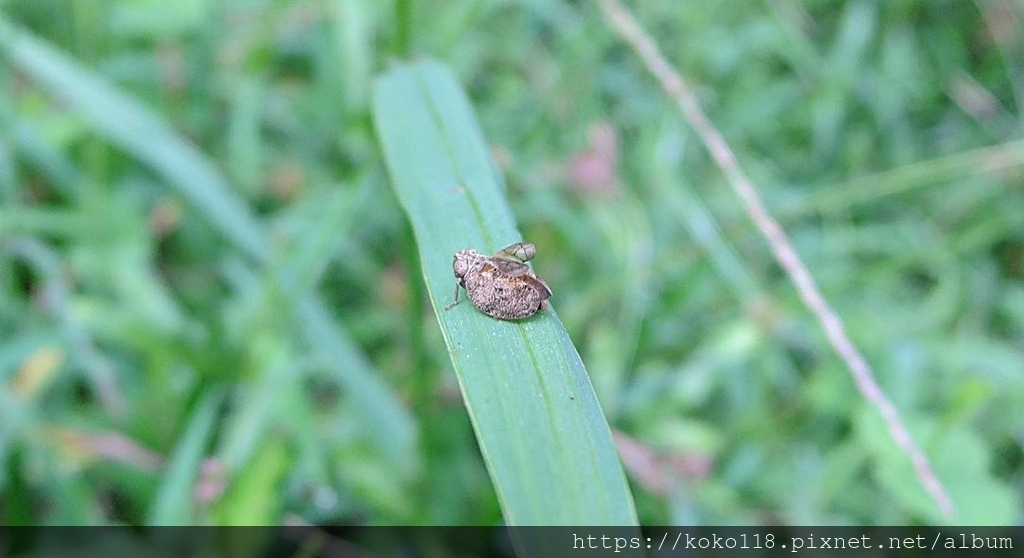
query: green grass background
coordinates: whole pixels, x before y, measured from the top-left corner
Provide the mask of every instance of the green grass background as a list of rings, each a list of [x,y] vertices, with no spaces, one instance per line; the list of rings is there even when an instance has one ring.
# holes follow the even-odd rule
[[[493,156],[518,232],[539,247],[534,267],[555,291],[551,303],[579,354],[616,439],[641,524],[933,523],[941,520],[872,409],[867,406],[724,182],[674,108],[590,2],[297,0],[154,1],[8,0],[0,2],[0,523],[252,523],[493,524],[506,519],[463,401],[433,301],[423,270],[447,266],[422,247],[394,191],[372,114],[374,79],[402,61],[430,57],[452,70],[465,91]],[[639,18],[694,87],[890,394],[957,505],[957,523],[1015,524],[1024,521],[1024,140],[1024,9],[1014,3],[943,1],[686,2],[645,0],[632,3]]]

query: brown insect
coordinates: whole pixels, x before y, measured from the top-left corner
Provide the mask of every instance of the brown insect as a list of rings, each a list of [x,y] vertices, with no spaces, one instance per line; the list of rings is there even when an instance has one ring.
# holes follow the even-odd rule
[[[547,284],[532,273],[526,262],[535,256],[537,248],[531,243],[520,242],[511,245],[490,256],[486,256],[473,249],[460,250],[454,254],[453,268],[457,282],[454,302],[444,309],[450,309],[459,303],[459,287],[465,288],[468,296],[477,308],[486,314],[498,319],[515,320],[529,317],[542,308],[552,293]]]

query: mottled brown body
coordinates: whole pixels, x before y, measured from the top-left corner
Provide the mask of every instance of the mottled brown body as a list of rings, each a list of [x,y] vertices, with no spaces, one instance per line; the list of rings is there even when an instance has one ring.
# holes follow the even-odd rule
[[[465,288],[468,296],[477,308],[495,318],[513,320],[527,318],[543,307],[544,303],[552,294],[547,284],[533,274],[525,262],[532,258],[536,252],[534,245],[529,243],[516,243],[505,248],[492,256],[486,256],[472,249],[461,250],[455,253],[453,267],[457,281],[455,302],[446,309],[458,304],[459,287]]]

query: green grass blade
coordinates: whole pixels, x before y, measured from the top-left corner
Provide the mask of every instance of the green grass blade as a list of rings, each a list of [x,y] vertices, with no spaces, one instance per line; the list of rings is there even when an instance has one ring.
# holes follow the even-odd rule
[[[207,446],[216,429],[218,410],[226,397],[223,389],[214,389],[206,393],[198,403],[184,434],[164,474],[162,483],[156,494],[146,522],[151,525],[188,525],[194,516],[192,509],[193,488],[198,478],[202,462],[206,454]]]
[[[100,77],[28,31],[12,26],[0,16],[0,55],[6,56],[16,68],[65,101],[87,119],[98,134],[157,171],[172,188],[190,201],[237,249],[251,260],[262,262],[268,259],[267,236],[261,222],[234,192],[227,180],[208,157],[188,142],[157,114],[108,83]],[[346,330],[340,327],[319,296],[306,293],[295,309],[299,316],[303,335],[316,351],[328,353],[325,366],[335,373],[360,409],[367,413],[366,422],[373,425],[374,443],[401,468],[408,468],[409,456],[416,451],[416,428],[411,415],[388,386],[374,371]],[[6,213],[0,216],[0,227],[6,226]]]
[[[453,252],[466,247],[490,253],[521,239],[504,196],[503,186],[467,98],[451,73],[439,64],[429,61],[396,67],[379,79],[374,88],[374,118],[396,193],[411,222],[418,243],[427,289],[448,347],[481,449],[509,525],[629,525],[637,522],[634,506],[607,424],[581,360],[554,311],[550,309],[522,322],[497,321],[479,312],[468,301],[448,311],[443,310],[453,297],[455,281],[452,271]]]
[[[266,255],[266,243],[263,231],[256,220],[229,188],[222,186],[221,174],[210,160],[195,155],[195,149],[160,117],[131,99],[93,73],[26,31],[12,27],[0,17],[0,48],[11,60],[14,65],[58,95],[65,99],[90,121],[96,130],[168,178],[195,206],[208,213],[212,225],[249,255],[260,258]]]

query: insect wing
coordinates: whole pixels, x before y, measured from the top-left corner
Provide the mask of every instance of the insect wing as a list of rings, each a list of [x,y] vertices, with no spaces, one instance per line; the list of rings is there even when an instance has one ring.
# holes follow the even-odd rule
[[[504,274],[510,277],[518,277],[529,273],[529,269],[528,265],[520,261],[512,260],[506,260],[493,257],[488,259],[487,264]]]
[[[520,262],[525,262],[533,258],[536,254],[536,248],[534,244],[530,243],[519,242],[508,246],[493,255],[491,258],[507,260],[512,260]]]
[[[533,258],[537,252],[534,244],[520,242],[508,246],[493,255],[489,258],[489,262],[498,270],[512,277],[517,277],[525,274],[529,272],[529,267],[524,263]]]
[[[542,280],[531,274],[523,276],[523,281],[531,285],[537,292],[541,301],[546,300],[552,296],[552,292],[549,286]]]

